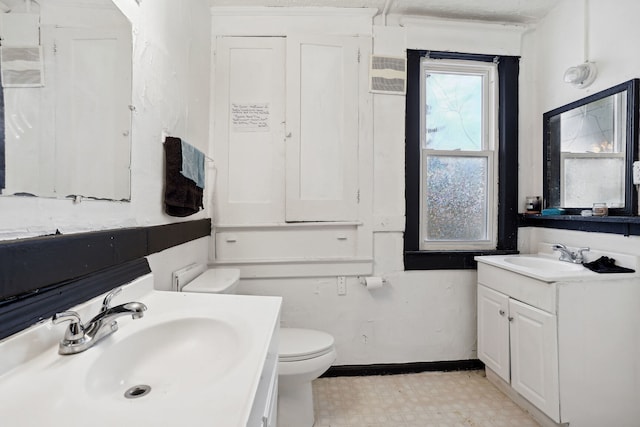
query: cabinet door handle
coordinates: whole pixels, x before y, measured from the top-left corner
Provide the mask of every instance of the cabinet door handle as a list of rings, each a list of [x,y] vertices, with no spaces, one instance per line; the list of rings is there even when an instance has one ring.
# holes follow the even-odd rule
[[[505,311],[503,310],[499,310],[499,312],[500,316],[504,316],[505,315]]]
[[[515,317],[509,316],[508,319],[509,322],[513,322],[514,318]]]

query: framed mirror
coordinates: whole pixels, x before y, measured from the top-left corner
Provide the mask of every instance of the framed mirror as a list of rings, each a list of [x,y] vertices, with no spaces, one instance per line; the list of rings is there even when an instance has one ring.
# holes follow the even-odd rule
[[[583,210],[592,208],[594,203],[606,203],[610,215],[635,215],[637,211],[637,193],[632,182],[632,167],[637,155],[638,139],[638,95],[639,79],[633,79],[548,112],[543,115],[544,163],[544,207],[563,207],[567,214],[579,214]]]
[[[0,187],[0,194],[60,198],[80,198],[122,201],[130,201],[130,178],[132,95],[132,24],[111,0],[86,0],[81,2],[66,0],[41,0],[33,3],[20,0],[4,0],[5,10],[0,12],[0,35],[2,42],[0,57],[4,113],[0,146]]]

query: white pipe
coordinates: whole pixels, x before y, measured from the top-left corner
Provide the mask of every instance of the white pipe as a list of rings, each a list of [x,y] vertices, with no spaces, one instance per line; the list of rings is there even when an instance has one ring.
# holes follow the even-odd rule
[[[385,0],[384,6],[381,12],[380,9],[377,9],[377,13],[374,15],[372,19],[374,19],[379,16],[381,16],[383,20],[383,25],[385,26],[387,25],[387,21],[386,16],[388,12],[390,5],[390,3],[394,0]]]
[[[391,4],[394,1],[392,0],[385,0],[385,4],[382,13],[383,21],[383,25],[386,26],[387,26],[387,15],[389,11]]]
[[[584,58],[584,62],[589,62],[589,30],[590,26],[589,17],[590,17],[589,12],[589,0],[584,0],[584,19],[583,28],[584,32],[583,47],[584,49],[583,54]]]

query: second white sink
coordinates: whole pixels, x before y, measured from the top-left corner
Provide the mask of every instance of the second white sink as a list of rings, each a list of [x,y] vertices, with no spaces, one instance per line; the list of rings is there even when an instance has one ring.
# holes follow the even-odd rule
[[[544,255],[532,255],[510,255],[480,256],[475,258],[477,261],[537,279],[546,282],[551,282],[559,280],[581,280],[598,275],[580,264],[575,264],[563,261]]]
[[[504,260],[507,263],[522,267],[542,270],[550,273],[555,272],[577,272],[585,270],[585,267],[581,264],[575,264],[567,262],[536,256],[514,256],[512,257],[505,257]]]

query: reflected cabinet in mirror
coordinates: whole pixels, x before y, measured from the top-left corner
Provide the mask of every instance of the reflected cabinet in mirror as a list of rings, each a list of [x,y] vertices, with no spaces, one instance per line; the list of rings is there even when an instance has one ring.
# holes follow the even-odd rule
[[[4,152],[5,164],[0,163],[0,190],[3,195],[28,195],[63,198],[79,196],[99,199],[130,200],[132,38],[131,23],[110,0],[41,0],[34,2],[19,0],[3,0],[9,11],[0,15],[0,31],[2,39],[2,59],[0,63],[4,100],[4,137],[0,143],[0,159]]]
[[[544,147],[544,191],[545,207],[560,207],[565,209],[567,214],[579,214],[581,210],[591,209],[594,203],[606,203],[609,209],[609,215],[632,215],[637,213],[637,195],[632,180],[632,166],[637,154],[638,136],[638,79],[634,79],[548,112],[543,115]]]

